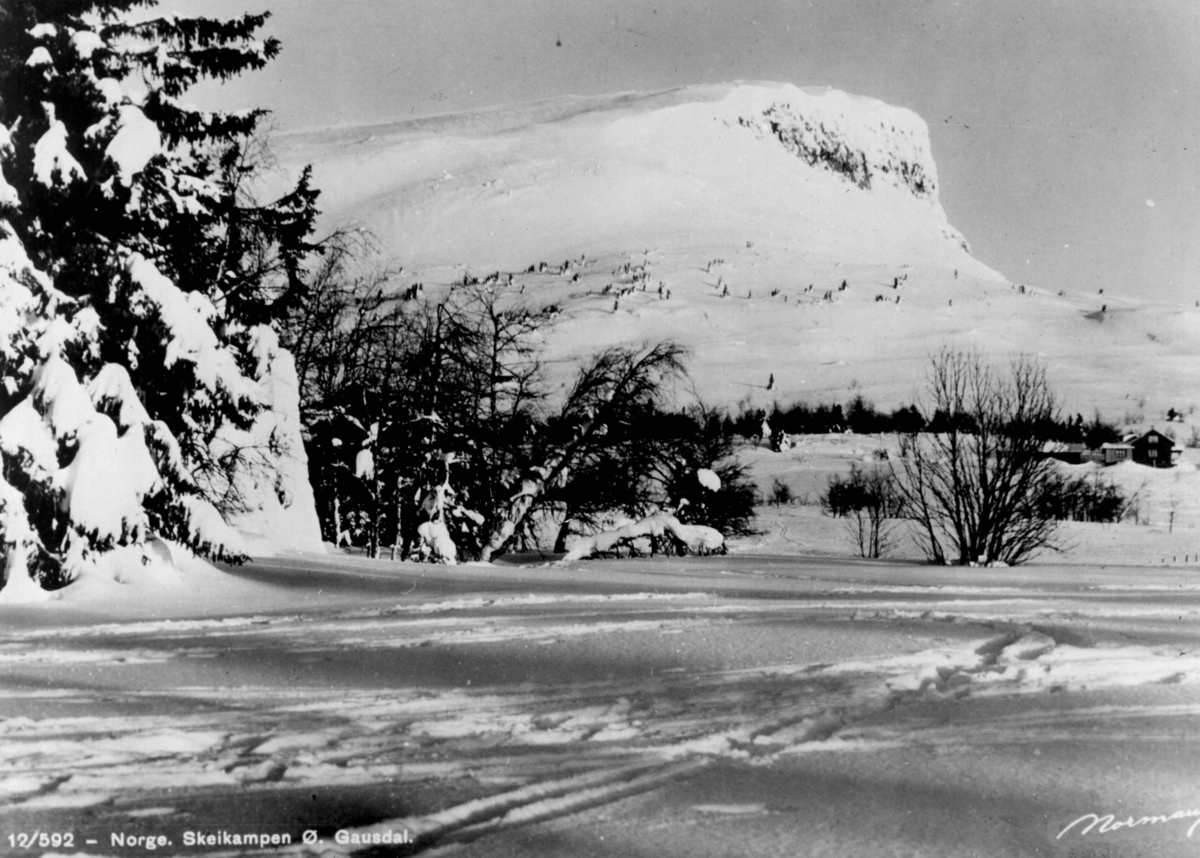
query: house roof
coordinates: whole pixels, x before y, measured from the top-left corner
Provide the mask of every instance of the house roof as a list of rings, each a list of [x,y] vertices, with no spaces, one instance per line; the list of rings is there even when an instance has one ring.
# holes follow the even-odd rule
[[[1044,453],[1082,453],[1087,451],[1087,445],[1080,443],[1071,443],[1056,441],[1046,441],[1042,448]]]
[[[1175,441],[1165,434],[1157,430],[1152,427],[1149,431],[1135,438],[1132,443],[1136,443],[1147,440],[1152,435],[1169,442],[1173,449],[1181,449]]]

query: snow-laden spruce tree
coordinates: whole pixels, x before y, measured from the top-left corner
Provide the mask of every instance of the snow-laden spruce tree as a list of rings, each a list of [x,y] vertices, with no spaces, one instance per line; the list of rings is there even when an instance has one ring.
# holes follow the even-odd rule
[[[225,21],[154,14],[151,0],[17,2],[0,5],[0,340],[0,503],[1,599],[60,586],[99,566],[136,562],[151,535],[176,540],[210,557],[237,558],[240,552],[226,522],[263,486],[285,495],[280,469],[286,431],[262,418],[276,391],[272,373],[292,370],[270,324],[299,293],[315,210],[307,172],[292,193],[269,205],[256,204],[246,190],[255,166],[254,133],[263,111],[208,112],[189,107],[184,94],[201,79],[224,79],[264,65],[279,49],[277,41],[256,38],[266,15],[248,15]]]

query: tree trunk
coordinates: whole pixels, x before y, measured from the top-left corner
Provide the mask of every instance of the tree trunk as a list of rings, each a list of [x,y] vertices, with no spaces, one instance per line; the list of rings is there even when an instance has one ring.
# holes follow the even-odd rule
[[[395,512],[396,520],[394,538],[391,548],[391,560],[396,561],[403,545],[403,497],[404,481],[402,477],[398,477],[394,499]]]
[[[509,511],[481,550],[480,559],[484,562],[490,561],[491,557],[501,552],[509,542],[519,526],[529,514],[536,498],[536,494],[523,492],[511,498]],[[563,449],[558,450],[555,455],[550,456],[543,470],[545,474],[542,484],[553,483],[574,458],[578,451],[590,437],[599,424],[594,420],[589,420],[582,427],[574,439]]]
[[[569,513],[564,518],[557,534],[553,549],[553,553],[563,553],[567,550],[565,544],[570,532],[570,525],[573,520]]]
[[[372,479],[372,513],[369,528],[369,538],[368,555],[373,559],[378,559],[380,555],[380,515],[382,506],[380,496],[380,483],[378,479]]]

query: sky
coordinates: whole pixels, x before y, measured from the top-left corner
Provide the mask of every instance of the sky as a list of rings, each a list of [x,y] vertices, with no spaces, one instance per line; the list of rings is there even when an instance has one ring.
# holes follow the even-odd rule
[[[184,0],[163,9],[224,15],[271,10],[266,30],[284,43],[282,55],[263,71],[194,93],[201,105],[270,107],[281,130],[369,123],[500,106],[556,96],[659,90],[683,85],[743,80],[769,80],[843,89],[915,110],[928,124],[948,219],[967,236],[976,257],[1016,282],[1047,288],[1193,303],[1200,298],[1200,4],[1191,0],[610,0]]]

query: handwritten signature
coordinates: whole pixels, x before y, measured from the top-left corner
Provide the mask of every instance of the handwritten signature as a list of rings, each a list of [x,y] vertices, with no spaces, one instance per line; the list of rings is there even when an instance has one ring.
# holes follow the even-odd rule
[[[1184,810],[1178,810],[1168,815],[1163,814],[1135,817],[1131,815],[1124,819],[1117,819],[1114,814],[1099,815],[1095,813],[1084,814],[1070,823],[1058,834],[1056,839],[1060,839],[1069,832],[1086,822],[1086,826],[1079,829],[1077,833],[1081,836],[1088,835],[1094,828],[1098,834],[1107,834],[1122,830],[1146,826],[1150,826],[1191,819],[1195,820],[1187,830],[1186,835],[1189,839],[1200,826],[1200,808]]]

